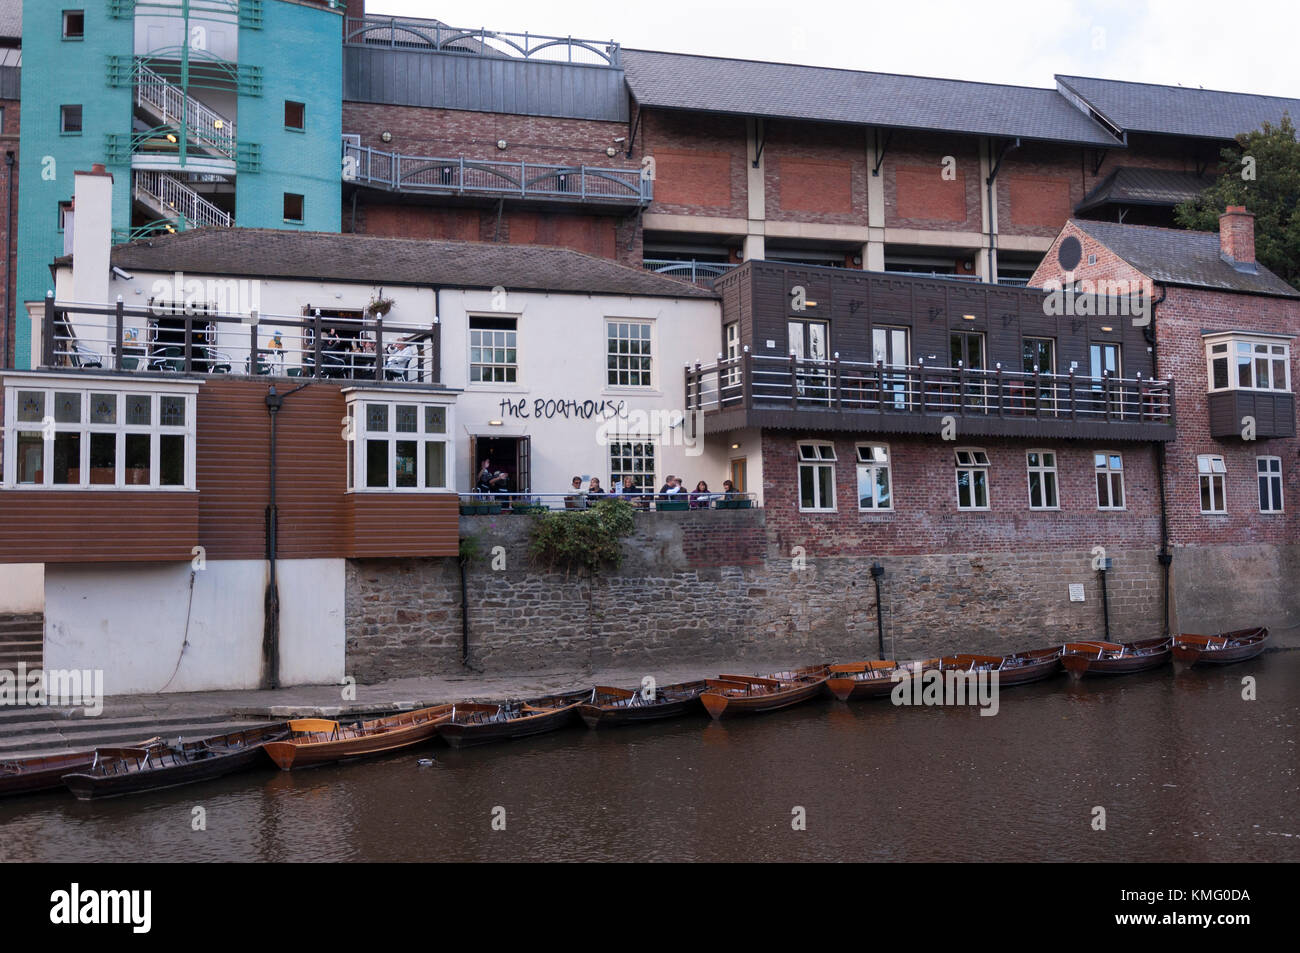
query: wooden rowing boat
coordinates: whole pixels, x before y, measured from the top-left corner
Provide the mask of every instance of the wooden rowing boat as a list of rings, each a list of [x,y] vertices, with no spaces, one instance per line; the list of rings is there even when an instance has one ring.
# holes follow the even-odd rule
[[[0,796],[64,789],[63,775],[88,769],[95,761],[95,749],[83,751],[45,756],[0,760]],[[140,743],[136,747],[146,746],[159,742],[160,738],[155,737]]]
[[[807,701],[822,693],[829,676],[828,666],[821,665],[758,676],[724,674],[715,679],[709,679],[707,687],[700,697],[705,708],[714,719],[774,711]]]
[[[578,692],[532,699],[524,701],[514,700],[501,704],[460,703],[454,706],[449,718],[438,725],[438,733],[448,744],[457,748],[521,738],[551,732],[567,726],[576,721],[578,707],[584,701],[594,697],[596,689],[585,689]]]
[[[327,719],[312,718],[292,720],[288,724],[291,733],[286,739],[265,744],[264,751],[283,770],[311,767],[341,760],[379,754],[412,746],[431,739],[450,716],[453,705],[439,705],[348,725]]]
[[[618,726],[677,717],[694,713],[703,714],[705,710],[699,697],[708,686],[708,679],[658,687],[653,698],[647,699],[642,691],[600,686],[596,686],[594,696],[580,705],[577,711],[589,728]]]
[[[1228,664],[1255,658],[1265,650],[1270,631],[1264,627],[1254,627],[1211,636],[1191,634],[1181,634],[1173,639],[1172,652],[1175,661],[1188,667],[1199,664]]]
[[[1068,642],[1062,648],[1061,664],[1072,677],[1078,679],[1086,675],[1107,674],[1111,675],[1126,674],[1150,670],[1167,664],[1171,657],[1171,641],[1167,636],[1127,643],[1118,643],[1103,641]]]
[[[87,800],[126,795],[174,787],[224,776],[262,763],[260,751],[266,742],[287,736],[289,729],[287,723],[278,723],[182,743],[169,744],[159,741],[141,746],[96,749],[93,763],[86,769],[66,774],[61,780],[78,799]]]
[[[1046,678],[1060,671],[1062,650],[1060,646],[999,656],[989,655],[965,654],[943,657],[938,668],[942,671],[955,671],[971,673],[985,671],[998,673],[998,683],[1001,688],[1023,684]]]
[[[921,672],[939,667],[939,658],[898,662],[891,660],[838,664],[829,666],[830,677],[827,682],[827,687],[833,695],[843,701],[847,701],[888,695],[902,678]]]

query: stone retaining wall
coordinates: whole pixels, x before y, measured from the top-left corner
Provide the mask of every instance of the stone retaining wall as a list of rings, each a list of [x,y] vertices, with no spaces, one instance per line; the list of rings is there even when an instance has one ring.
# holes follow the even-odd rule
[[[875,595],[869,569],[878,558],[887,570],[882,585],[887,653],[900,658],[965,651],[998,652],[1041,646],[1069,638],[1100,638],[1103,629],[1099,582],[1090,550],[820,557],[815,552],[781,553],[767,535],[763,510],[637,514],[637,533],[626,541],[624,566],[592,577],[540,571],[527,559],[528,516],[462,517],[461,535],[477,535],[485,558],[468,568],[470,662],[489,672],[502,673],[575,666],[647,666],[741,662],[782,665],[818,660],[875,657],[877,644]],[[460,579],[455,559],[350,560],[347,575],[347,671],[361,681],[460,670]],[[1141,638],[1160,632],[1161,590],[1155,548],[1108,551],[1116,564],[1107,581],[1112,638]],[[1069,602],[1068,584],[1084,585],[1085,602]]]

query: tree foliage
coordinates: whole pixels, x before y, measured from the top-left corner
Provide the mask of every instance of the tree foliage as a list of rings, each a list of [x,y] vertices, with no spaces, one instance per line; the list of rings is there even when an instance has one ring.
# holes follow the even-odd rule
[[[1295,287],[1300,288],[1300,144],[1296,138],[1296,129],[1289,115],[1284,114],[1279,124],[1264,123],[1260,129],[1239,135],[1234,143],[1222,149],[1223,170],[1217,181],[1195,198],[1178,206],[1174,214],[1179,225],[1194,230],[1217,231],[1219,216],[1228,205],[1244,205],[1255,217],[1256,260]]]
[[[596,572],[603,566],[620,566],[623,555],[621,539],[634,531],[633,506],[620,500],[602,500],[583,510],[560,510],[548,512],[538,518],[531,529],[530,552],[537,561],[549,568],[580,569]]]

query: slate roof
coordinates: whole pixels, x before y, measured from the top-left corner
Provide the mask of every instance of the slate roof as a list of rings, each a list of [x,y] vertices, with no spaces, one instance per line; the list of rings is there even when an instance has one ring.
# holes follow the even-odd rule
[[[1295,124],[1300,125],[1300,99],[1060,75],[1056,75],[1057,85],[1081,97],[1108,121],[1128,131],[1215,138],[1229,141],[1241,133],[1257,129],[1265,121],[1276,124],[1287,111]]]
[[[1120,144],[1110,133],[1053,89],[1025,87],[629,49],[622,50],[627,85],[636,101],[643,106],[773,118],[784,118],[1066,142],[1112,147]]]
[[[1108,204],[1174,206],[1194,197],[1215,181],[1213,177],[1190,172],[1132,167],[1117,167],[1088,193],[1076,208],[1076,213]]]
[[[510,290],[564,292],[686,298],[717,298],[711,290],[573,250],[550,246],[400,239],[348,234],[245,228],[200,228],[174,234],[157,236],[113,247],[110,262],[128,271],[185,271],[200,274],[360,282],[389,285],[437,285],[466,288],[490,288],[500,285]],[[69,263],[70,255],[55,259],[55,265]]]
[[[1157,282],[1235,292],[1300,298],[1300,292],[1259,264],[1255,273],[1240,272],[1221,257],[1219,233],[1145,226],[1129,225],[1072,219],[1073,224],[1108,248],[1139,271]]]
[[[0,38],[11,39],[19,39],[22,34],[22,0],[0,0]]]

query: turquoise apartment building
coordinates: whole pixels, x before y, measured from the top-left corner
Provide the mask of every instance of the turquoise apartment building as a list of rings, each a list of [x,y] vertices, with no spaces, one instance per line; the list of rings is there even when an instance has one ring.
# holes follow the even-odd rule
[[[14,366],[29,367],[32,351],[25,302],[42,299],[51,284],[49,263],[64,252],[63,220],[73,189],[73,173],[102,162],[114,176],[113,229],[116,242],[156,233],[211,225],[339,231],[341,202],[342,0],[23,0],[22,149],[19,161],[15,341]]]

